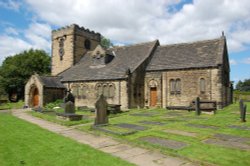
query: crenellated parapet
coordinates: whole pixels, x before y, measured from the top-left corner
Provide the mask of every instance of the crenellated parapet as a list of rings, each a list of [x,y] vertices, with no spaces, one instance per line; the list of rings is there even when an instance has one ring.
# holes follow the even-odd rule
[[[88,28],[84,28],[83,25],[81,28],[79,25],[75,24],[71,24],[71,25],[66,26],[52,31],[52,40],[57,39],[63,36],[72,35],[83,35],[89,38],[90,39],[91,39],[95,40],[100,41],[101,37],[101,34],[97,32],[89,30]]]

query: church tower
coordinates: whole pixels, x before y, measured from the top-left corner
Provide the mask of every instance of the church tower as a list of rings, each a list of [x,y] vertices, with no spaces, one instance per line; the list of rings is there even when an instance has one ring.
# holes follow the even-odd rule
[[[94,50],[97,45],[100,44],[101,38],[101,37],[100,33],[96,33],[93,31],[88,30],[90,29],[86,29],[75,24],[56,30],[52,30],[52,66],[51,73],[54,77],[77,63],[82,57],[88,51]]]

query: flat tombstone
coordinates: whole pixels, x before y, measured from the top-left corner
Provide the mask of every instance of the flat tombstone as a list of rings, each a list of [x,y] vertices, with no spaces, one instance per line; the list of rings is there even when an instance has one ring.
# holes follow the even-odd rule
[[[73,102],[69,101],[65,104],[65,109],[64,110],[66,114],[75,114],[75,106]]]
[[[101,125],[108,124],[108,118],[107,111],[108,103],[106,101],[104,96],[102,94],[97,101],[95,105],[96,109],[96,113],[95,124],[93,125]]]

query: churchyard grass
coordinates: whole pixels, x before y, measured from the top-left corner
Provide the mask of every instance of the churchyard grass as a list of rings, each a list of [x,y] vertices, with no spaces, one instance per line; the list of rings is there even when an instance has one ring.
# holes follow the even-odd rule
[[[101,152],[90,147],[76,142],[70,139],[48,131],[37,126],[19,119],[15,117],[8,113],[0,113],[0,165],[3,166],[24,165],[29,166],[64,166],[68,165],[81,166],[91,166],[95,165],[108,166],[112,165],[123,166],[127,166],[131,164],[105,153]]]
[[[71,126],[76,125],[83,124],[87,123],[92,122],[92,118],[91,117],[89,118],[83,118],[82,120],[78,121],[70,121],[59,119],[56,117],[56,113],[54,112],[47,112],[43,113],[32,111],[27,113],[31,114],[33,116],[49,121],[59,124],[67,126]]]
[[[247,115],[247,123],[242,123],[240,120],[239,105],[238,104],[233,104],[227,107],[222,110],[218,110],[215,115],[210,115],[203,113],[199,116],[196,116],[194,112],[160,109],[150,109],[132,110],[128,113],[118,115],[109,119],[109,123],[110,125],[105,128],[116,130],[117,127],[116,124],[123,123],[134,124],[136,125],[149,127],[149,129],[135,132],[134,134],[124,135],[106,133],[102,131],[96,130],[91,127],[92,123],[86,126],[77,127],[81,130],[97,134],[105,134],[125,142],[151,149],[159,150],[163,153],[170,155],[183,157],[196,162],[205,164],[226,165],[234,165],[241,166],[250,165],[250,159],[249,161],[250,151],[250,115]],[[141,140],[146,137],[153,137],[181,142],[187,144],[187,146],[179,149],[172,149],[159,144],[155,144]],[[238,137],[248,138],[248,142],[226,142],[231,146],[223,146],[224,138],[217,138],[216,134],[232,135]],[[167,130],[177,130],[184,133],[184,135],[167,132]],[[205,143],[211,140],[221,141],[223,143],[213,144]],[[196,134],[195,136],[185,136],[186,132]],[[250,103],[246,103],[248,107],[250,111]],[[239,143],[244,148],[237,147]],[[162,122],[158,124],[154,122]]]
[[[4,103],[0,105],[0,110],[15,109],[23,108],[24,104],[25,103],[21,100],[17,102],[10,102]]]

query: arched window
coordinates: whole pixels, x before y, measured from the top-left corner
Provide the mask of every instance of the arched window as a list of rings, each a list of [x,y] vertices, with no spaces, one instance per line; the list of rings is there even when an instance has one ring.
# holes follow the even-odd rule
[[[76,85],[72,85],[71,90],[72,94],[76,97],[79,96],[79,85],[75,84]]]
[[[175,79],[171,79],[169,83],[170,83],[170,94],[180,94],[181,92],[181,79],[179,78]]]
[[[176,80],[172,79],[170,81],[170,93],[173,94],[175,93],[175,81]]]
[[[79,96],[83,98],[86,98],[88,87],[87,89],[87,85],[83,85],[85,84],[81,85],[81,87],[79,89]]]
[[[98,84],[100,85],[97,85],[97,95],[100,96],[103,92],[102,85]]]
[[[114,85],[110,84],[112,85],[109,85],[109,97],[114,97],[115,93],[115,90]]]
[[[181,92],[181,80],[179,78],[175,80],[175,89],[177,94],[180,94]]]
[[[201,78],[200,81],[200,91],[201,93],[205,93],[206,89],[206,83],[204,78]]]
[[[103,94],[105,97],[109,97],[109,89],[108,85],[104,85],[103,88]]]

